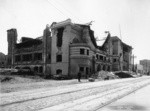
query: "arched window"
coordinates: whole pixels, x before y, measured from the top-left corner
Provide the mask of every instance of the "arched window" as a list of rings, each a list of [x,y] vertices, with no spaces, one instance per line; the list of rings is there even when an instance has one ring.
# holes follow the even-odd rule
[[[79,43],[79,41],[76,37],[73,39],[73,43]]]
[[[101,66],[100,63],[97,67],[97,71],[100,71],[101,70]]]
[[[36,65],[34,68],[35,73],[36,72],[38,72],[38,67]]]
[[[103,69],[105,72],[106,67],[107,66],[103,65]]]
[[[110,66],[108,66],[107,71],[110,71]]]

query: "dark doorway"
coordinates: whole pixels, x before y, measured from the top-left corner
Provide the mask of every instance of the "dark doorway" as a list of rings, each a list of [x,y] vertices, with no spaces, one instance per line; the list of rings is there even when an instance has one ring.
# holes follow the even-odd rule
[[[89,69],[90,68],[86,67],[86,80],[88,78],[89,74]]]

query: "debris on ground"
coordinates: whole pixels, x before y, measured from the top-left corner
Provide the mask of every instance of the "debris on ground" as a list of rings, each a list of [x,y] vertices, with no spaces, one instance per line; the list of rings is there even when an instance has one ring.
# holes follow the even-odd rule
[[[116,75],[120,78],[132,78],[133,76],[130,72],[126,71],[118,71],[114,73],[116,74],[114,75]]]
[[[94,82],[96,80],[93,78],[89,78],[87,79],[91,82]]]
[[[119,77],[117,76],[112,72],[104,71],[103,70],[98,72],[95,74],[95,77],[98,79],[104,80],[117,79]]]
[[[9,82],[14,78],[10,77],[2,77],[1,79],[0,77],[0,81],[1,83],[5,82]]]

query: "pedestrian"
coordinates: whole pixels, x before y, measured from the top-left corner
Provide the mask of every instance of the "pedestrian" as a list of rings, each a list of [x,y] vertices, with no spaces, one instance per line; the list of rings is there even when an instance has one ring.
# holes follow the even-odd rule
[[[77,77],[78,75],[78,82],[80,82],[81,76],[81,72],[79,70]]]

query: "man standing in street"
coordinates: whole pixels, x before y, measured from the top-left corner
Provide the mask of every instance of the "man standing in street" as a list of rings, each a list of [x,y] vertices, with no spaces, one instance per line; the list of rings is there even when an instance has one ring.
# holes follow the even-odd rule
[[[79,70],[77,77],[78,75],[78,82],[80,82],[81,76],[81,72]]]

